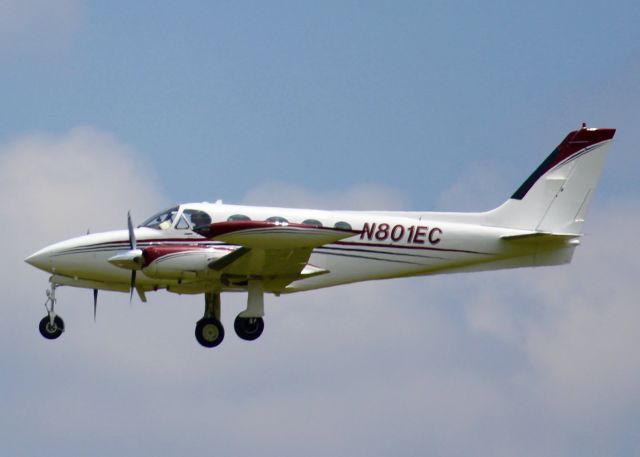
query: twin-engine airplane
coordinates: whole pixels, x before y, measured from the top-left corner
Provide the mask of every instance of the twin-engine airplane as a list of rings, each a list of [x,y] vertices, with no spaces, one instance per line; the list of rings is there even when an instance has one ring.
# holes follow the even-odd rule
[[[333,211],[224,205],[220,202],[183,204],[156,214],[134,229],[129,214],[127,230],[90,234],[48,246],[27,258],[26,262],[52,274],[45,304],[47,311],[38,328],[46,339],[57,339],[65,329],[64,322],[54,311],[56,289],[62,285],[94,290],[94,318],[98,290],[136,292],[144,302],[147,292],[163,289],[180,294],[205,294],[204,316],[196,324],[195,337],[206,348],[221,344],[225,334],[220,317],[220,293],[230,291],[248,291],[247,307],[235,319],[234,330],[241,339],[254,340],[263,333],[264,293],[291,293],[369,280],[569,263],[580,238],[584,219],[615,130],[586,128],[584,124],[581,129],[571,132],[504,204],[490,211],[478,213],[360,211]]]

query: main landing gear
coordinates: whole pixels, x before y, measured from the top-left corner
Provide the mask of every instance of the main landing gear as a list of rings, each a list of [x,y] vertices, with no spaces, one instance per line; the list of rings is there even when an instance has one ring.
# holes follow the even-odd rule
[[[56,285],[52,284],[50,289],[47,292],[47,299],[44,305],[47,311],[47,315],[39,322],[39,331],[44,338],[52,340],[61,336],[65,329],[64,322],[60,316],[56,315],[54,309],[56,301],[55,295]]]
[[[255,280],[250,280],[248,284],[248,297],[247,308],[238,315],[234,322],[234,329],[237,335],[243,340],[252,341],[260,337],[264,329],[264,321],[262,317],[264,314],[264,294],[262,282]],[[207,292],[205,295],[205,310],[203,318],[197,322],[195,330],[195,336],[198,342],[203,346],[208,348],[218,346],[224,338],[225,332],[220,320],[220,292]]]
[[[264,322],[263,318],[259,317],[255,318],[244,318],[238,315],[234,322],[234,329],[236,333],[240,338],[248,341],[252,341],[260,337],[264,329]]]
[[[198,321],[195,328],[195,336],[197,340],[202,346],[210,348],[217,346],[223,341],[225,333],[224,328],[220,321],[220,293],[208,292],[205,295],[205,310],[203,318]]]

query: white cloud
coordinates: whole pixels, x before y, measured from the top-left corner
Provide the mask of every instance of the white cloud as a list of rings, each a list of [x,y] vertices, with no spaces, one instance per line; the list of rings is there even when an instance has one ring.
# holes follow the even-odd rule
[[[640,266],[640,249],[635,241],[640,220],[633,204],[618,203],[605,210],[595,211],[591,227],[592,235],[585,238],[572,267],[554,274],[541,272],[540,296],[552,305],[548,310],[550,318],[532,327],[528,339],[527,345],[531,360],[561,408],[580,412],[583,417],[587,412],[592,416],[608,414],[615,416],[627,408],[640,407],[640,354],[632,348],[640,346],[640,334],[637,330],[637,324],[640,320],[640,309],[638,305],[636,279]]]
[[[640,252],[635,242],[638,220],[633,203],[609,202],[607,208],[593,208],[588,222],[586,235],[570,266],[541,269],[527,269],[478,275],[468,282],[466,318],[473,329],[516,352],[525,363],[517,369],[517,378],[527,380],[516,391],[529,398],[525,401],[506,395],[501,400],[520,405],[519,420],[541,429],[541,414],[547,414],[557,436],[547,440],[548,449],[576,455],[585,449],[595,449],[605,454],[610,453],[628,433],[628,420],[636,419],[640,404],[640,355],[633,348],[640,346],[640,334],[637,330],[640,313],[636,296],[635,276],[640,269]]]
[[[58,0],[54,1],[42,0],[0,0],[0,51],[16,53],[33,52],[51,52],[66,48],[82,25],[84,12],[84,6],[82,0]]]
[[[121,143],[111,135],[89,127],[79,127],[62,136],[35,134],[20,138],[0,148],[0,182],[3,198],[1,203],[3,212],[16,222],[8,228],[22,233],[27,227],[32,236],[26,240],[32,245],[83,234],[88,229],[94,231],[126,227],[126,210],[131,209],[134,216],[141,219],[165,203],[166,199],[159,190],[151,165],[143,160],[128,146]]]

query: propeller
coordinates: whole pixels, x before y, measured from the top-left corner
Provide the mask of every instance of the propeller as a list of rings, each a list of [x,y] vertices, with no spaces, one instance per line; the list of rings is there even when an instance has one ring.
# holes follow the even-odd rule
[[[127,213],[127,221],[129,241],[129,250],[125,252],[121,252],[108,259],[108,262],[118,267],[131,270],[130,289],[130,302],[132,302],[133,293],[136,288],[136,282],[137,270],[144,268],[144,261],[143,250],[137,248],[137,241],[136,239],[130,212]]]

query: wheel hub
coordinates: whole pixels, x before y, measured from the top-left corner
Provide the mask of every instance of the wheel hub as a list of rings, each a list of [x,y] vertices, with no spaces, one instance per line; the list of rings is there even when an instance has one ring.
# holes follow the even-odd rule
[[[211,342],[215,341],[219,336],[219,331],[217,326],[213,324],[208,324],[203,327],[202,331],[202,335],[205,340]]]
[[[244,329],[246,333],[250,334],[254,333],[259,330],[259,325],[257,319],[253,318],[248,318],[244,323]]]
[[[58,327],[54,322],[53,324],[49,323],[47,323],[45,327],[48,333],[54,334],[58,329]]]

